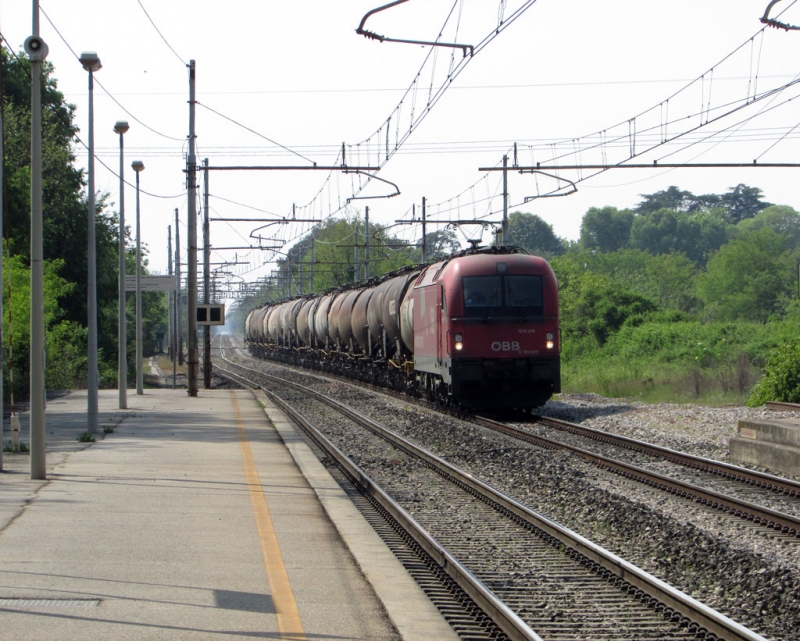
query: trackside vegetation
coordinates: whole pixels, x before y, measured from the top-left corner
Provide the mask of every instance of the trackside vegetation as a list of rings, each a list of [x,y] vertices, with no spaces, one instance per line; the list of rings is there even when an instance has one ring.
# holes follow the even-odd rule
[[[74,106],[66,103],[53,76],[53,65],[45,63],[42,95],[43,111],[44,308],[46,341],[46,385],[48,389],[72,389],[85,387],[87,379],[87,265],[88,209],[86,195],[86,175],[75,166],[76,152],[86,153],[76,138],[79,131],[74,118]],[[15,401],[26,399],[29,391],[30,261],[30,65],[26,55],[14,55],[2,49],[2,99],[5,158],[4,184],[5,210],[3,249],[4,267],[4,316],[3,321],[4,375],[7,382],[12,368]],[[117,387],[118,254],[119,242],[118,215],[112,211],[107,194],[96,195],[98,338],[98,363],[101,387]],[[156,333],[165,331],[167,312],[163,293],[146,291],[143,297],[144,353],[151,353],[156,345]],[[134,377],[134,303],[132,295],[128,300],[128,345],[129,383]],[[135,255],[128,250],[128,273],[133,273]],[[9,401],[10,385],[4,386],[5,402]]]
[[[642,202],[633,210],[590,209],[584,217],[579,242],[563,244],[563,252],[551,260],[561,287],[564,389],[568,391],[594,392],[609,396],[627,396],[649,401],[688,401],[762,404],[766,401],[799,399],[800,345],[800,304],[798,300],[798,265],[800,261],[800,214],[792,208],[764,203],[760,189],[739,184],[724,194],[693,195],[676,187],[642,197]]]

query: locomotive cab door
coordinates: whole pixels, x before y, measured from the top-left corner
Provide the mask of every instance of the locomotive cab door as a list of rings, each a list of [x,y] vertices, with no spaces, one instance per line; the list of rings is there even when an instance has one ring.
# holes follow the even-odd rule
[[[446,299],[444,289],[444,285],[440,284],[437,291],[436,320],[436,327],[438,328],[437,337],[437,367],[442,370],[443,378],[447,379],[445,370],[448,369],[446,361],[448,357],[448,349],[447,345],[448,339],[448,325],[445,321],[446,315]]]

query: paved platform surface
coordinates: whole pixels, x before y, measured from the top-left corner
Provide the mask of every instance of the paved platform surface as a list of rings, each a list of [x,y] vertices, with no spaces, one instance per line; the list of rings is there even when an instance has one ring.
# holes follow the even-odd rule
[[[198,398],[189,398],[184,390],[158,389],[139,395],[129,389],[127,410],[118,410],[116,390],[100,392],[100,424],[115,429],[92,444],[77,443],[76,436],[86,430],[86,392],[75,392],[49,401],[46,417],[48,480],[30,481],[29,456],[5,453],[0,478],[0,639],[366,639],[455,639],[454,633],[282,416],[266,399],[244,390],[200,390]],[[22,440],[27,442],[27,414],[21,414]]]

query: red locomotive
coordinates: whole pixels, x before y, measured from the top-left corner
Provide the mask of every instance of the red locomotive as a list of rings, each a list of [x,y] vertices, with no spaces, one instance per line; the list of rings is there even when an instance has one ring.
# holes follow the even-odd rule
[[[251,311],[246,320],[245,339],[253,354],[353,376],[376,384],[403,389],[469,409],[514,408],[528,410],[544,404],[554,393],[560,392],[560,340],[558,318],[558,290],[554,274],[546,260],[506,247],[468,249],[437,263],[410,268],[359,287],[267,305]]]

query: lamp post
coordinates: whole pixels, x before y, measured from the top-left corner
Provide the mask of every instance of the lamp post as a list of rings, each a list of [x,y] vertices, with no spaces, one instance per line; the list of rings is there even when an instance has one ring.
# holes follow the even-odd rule
[[[136,309],[136,386],[138,395],[143,395],[142,345],[142,320],[141,297],[141,255],[140,212],[140,199],[139,176],[140,172],[144,170],[144,165],[142,161],[137,160],[132,162],[132,167],[136,174],[136,285],[135,297]]]
[[[119,232],[119,247],[118,324],[118,403],[120,409],[127,409],[127,346],[126,323],[126,287],[125,282],[126,270],[124,192],[124,156],[123,135],[129,128],[127,121],[117,121],[114,126],[114,131],[119,134],[120,165],[119,174],[120,179]]]
[[[88,192],[87,196],[88,206],[88,289],[87,293],[88,305],[88,366],[87,379],[88,401],[88,421],[87,429],[90,434],[98,433],[98,376],[97,353],[98,349],[97,338],[96,262],[95,217],[94,156],[94,123],[93,100],[93,73],[101,68],[100,60],[95,52],[83,52],[79,59],[83,67],[88,73],[89,113],[88,140]]]

